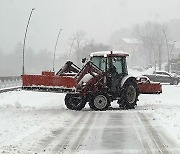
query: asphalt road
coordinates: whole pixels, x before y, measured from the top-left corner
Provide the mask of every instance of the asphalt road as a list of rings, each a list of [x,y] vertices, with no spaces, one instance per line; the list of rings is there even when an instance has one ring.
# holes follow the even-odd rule
[[[126,154],[130,153],[134,154],[136,153],[141,154],[161,153],[165,154],[172,153],[180,153],[180,147],[174,143],[171,139],[160,130],[158,125],[151,125],[147,117],[152,115],[146,115],[142,113],[137,110],[130,110],[126,111],[116,110],[100,112],[90,111],[85,110],[83,111],[72,111],[73,116],[74,118],[66,122],[66,126],[62,128],[51,131],[55,136],[47,136],[39,145],[37,149],[31,149],[37,153],[86,153],[93,154],[91,153],[104,154],[117,154],[122,153]]]

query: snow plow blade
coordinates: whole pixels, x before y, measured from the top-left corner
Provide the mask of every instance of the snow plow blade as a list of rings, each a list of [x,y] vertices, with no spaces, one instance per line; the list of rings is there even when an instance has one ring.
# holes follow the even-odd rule
[[[60,92],[75,91],[77,84],[77,82],[74,76],[68,76],[64,75],[64,76],[55,75],[55,73],[53,72],[44,72],[46,71],[42,72],[42,75],[22,75],[22,79],[23,83],[22,89],[28,90],[32,90],[45,91]]]
[[[139,83],[138,86],[140,94],[158,94],[162,93],[162,87],[160,83],[146,83],[148,84],[143,83]]]
[[[161,84],[157,82],[153,82],[149,80],[150,79],[145,76],[140,76],[142,77],[137,77],[136,81],[137,80],[138,89],[140,94],[158,94],[162,93],[162,86]]]

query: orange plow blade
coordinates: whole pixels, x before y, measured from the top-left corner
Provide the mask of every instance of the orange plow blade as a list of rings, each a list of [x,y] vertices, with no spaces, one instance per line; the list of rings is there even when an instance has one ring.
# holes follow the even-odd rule
[[[76,89],[77,83],[76,79],[72,76],[68,76],[64,75],[64,76],[55,75],[54,72],[42,72],[42,75],[22,75],[23,86],[22,87],[23,89],[32,90],[34,89],[48,91],[56,91],[60,92],[67,91],[75,91]]]
[[[162,85],[160,83],[156,82],[154,82],[150,81],[148,77],[144,76],[139,76],[141,77],[137,77],[136,81],[137,80],[138,89],[140,94],[158,94],[162,93]]]

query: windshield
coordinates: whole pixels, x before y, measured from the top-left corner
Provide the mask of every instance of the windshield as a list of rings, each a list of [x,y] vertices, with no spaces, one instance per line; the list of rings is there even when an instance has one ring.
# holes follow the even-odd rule
[[[105,71],[106,65],[106,59],[108,58],[102,57],[92,57],[91,60],[93,64],[94,64],[99,68],[104,71]]]
[[[116,71],[118,74],[125,73],[127,74],[128,72],[127,73],[126,58],[124,57],[108,57],[110,58],[102,57],[92,57],[91,60],[93,63],[94,64],[99,68],[104,71],[106,71],[106,60],[108,64],[107,66],[107,70],[110,70],[108,69],[114,67]]]

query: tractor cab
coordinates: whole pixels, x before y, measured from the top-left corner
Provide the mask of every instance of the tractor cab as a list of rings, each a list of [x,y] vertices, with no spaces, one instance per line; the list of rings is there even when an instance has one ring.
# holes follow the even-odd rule
[[[117,87],[119,83],[123,78],[124,77],[128,75],[126,60],[126,58],[128,55],[128,54],[118,51],[103,51],[99,52],[96,52],[91,54],[90,57],[91,62],[106,73],[107,73],[107,85],[112,92],[115,92]]]
[[[115,73],[119,75],[126,75],[128,74],[126,62],[126,58],[128,55],[128,54],[117,51],[103,51],[99,52],[96,52],[91,54],[90,57],[91,57],[90,59],[92,63],[105,72],[107,72],[111,74],[113,74]]]

